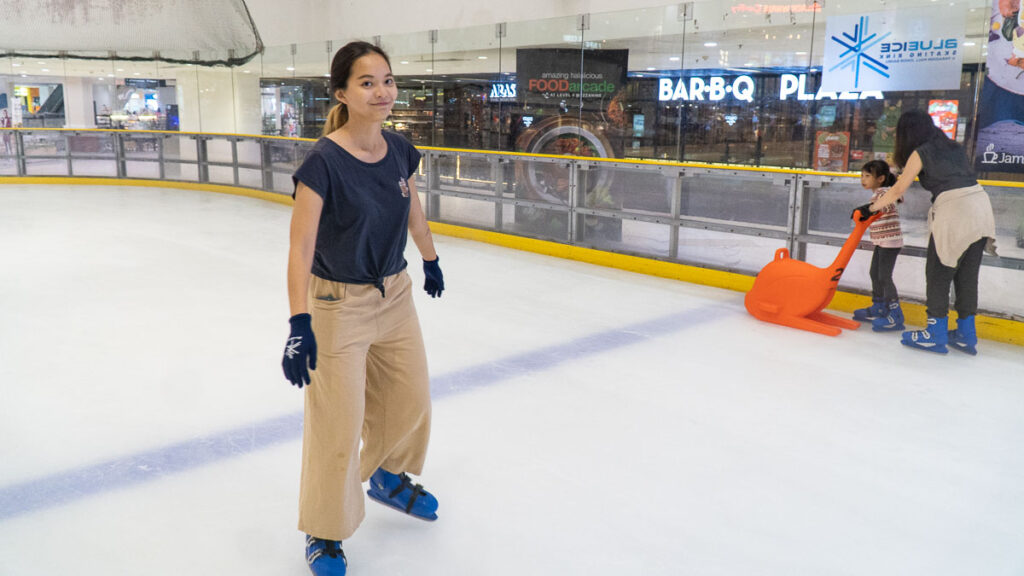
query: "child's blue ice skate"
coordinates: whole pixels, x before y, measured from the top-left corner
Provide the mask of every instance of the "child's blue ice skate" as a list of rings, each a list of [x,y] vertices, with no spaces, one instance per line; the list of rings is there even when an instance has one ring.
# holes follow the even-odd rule
[[[418,518],[429,521],[437,520],[438,501],[433,495],[423,489],[422,485],[412,483],[409,477],[404,473],[396,475],[389,472],[380,467],[370,478],[370,488],[367,493],[374,500]]]
[[[948,353],[947,344],[947,334],[948,318],[935,318],[929,317],[927,320],[926,330],[902,332],[902,344],[911,347],[942,354]]]
[[[948,344],[956,349],[971,355],[977,355],[977,339],[975,325],[975,316],[970,316],[959,318],[956,329],[949,331],[948,336]]]
[[[890,302],[886,313],[880,317],[872,320],[872,330],[878,332],[884,332],[895,331],[904,329],[904,316],[901,308],[898,302]]]
[[[344,576],[347,569],[347,560],[341,548],[341,542],[321,539],[306,535],[306,559],[312,573],[316,576]]]
[[[853,313],[853,320],[866,321],[881,317],[886,313],[886,304],[880,300],[873,300],[872,305],[866,308],[857,309]]]

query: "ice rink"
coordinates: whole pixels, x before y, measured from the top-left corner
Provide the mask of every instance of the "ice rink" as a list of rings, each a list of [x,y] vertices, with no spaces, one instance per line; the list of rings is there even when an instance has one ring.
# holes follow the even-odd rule
[[[433,380],[433,436],[422,483],[440,498],[439,521],[429,524],[368,502],[365,524],[344,546],[353,576],[406,575],[1021,575],[1024,566],[1024,349],[983,340],[979,356],[938,356],[901,347],[897,335],[860,330],[832,338],[759,322],[745,312],[742,294],[435,236],[448,289],[439,301],[416,291]],[[303,537],[296,529],[303,393],[286,383],[279,365],[288,330],[285,274],[290,208],[267,201],[213,193],[138,187],[2,185],[0,203],[0,575],[305,575]],[[418,256],[410,241],[410,272],[417,287],[423,285]]]

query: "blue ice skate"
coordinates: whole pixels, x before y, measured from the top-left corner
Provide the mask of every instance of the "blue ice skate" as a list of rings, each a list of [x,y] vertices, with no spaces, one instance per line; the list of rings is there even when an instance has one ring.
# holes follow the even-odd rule
[[[306,535],[306,560],[314,576],[345,576],[347,568],[347,560],[342,550],[340,541],[325,540]]]
[[[947,344],[947,334],[948,318],[935,318],[929,317],[927,320],[927,325],[925,330],[917,331],[907,331],[902,333],[902,344],[907,346],[942,354],[948,353]]]
[[[898,302],[892,302],[888,304],[888,308],[885,314],[872,320],[872,330],[878,332],[884,332],[902,330],[904,329],[904,316],[901,308]]]
[[[977,355],[977,340],[975,324],[975,316],[959,317],[956,328],[948,332],[948,344],[956,349],[971,355]]]
[[[370,479],[370,488],[367,493],[371,498],[383,504],[424,520],[433,521],[437,519],[436,511],[438,507],[438,500],[419,484],[413,484],[409,477],[404,473],[397,475],[391,473],[379,467]]]
[[[853,313],[853,319],[859,321],[869,321],[884,315],[886,311],[886,304],[880,300],[874,300],[871,306],[866,308],[856,309]]]

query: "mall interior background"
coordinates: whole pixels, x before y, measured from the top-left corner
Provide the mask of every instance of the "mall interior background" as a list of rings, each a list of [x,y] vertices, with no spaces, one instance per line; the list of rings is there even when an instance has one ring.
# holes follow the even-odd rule
[[[985,0],[913,0],[885,3],[802,2],[773,4],[713,1],[612,10],[614,2],[526,3],[513,7],[446,11],[444,1],[407,7],[417,15],[397,23],[379,7],[327,7],[321,2],[295,3],[286,8],[260,0],[247,3],[266,46],[262,54],[237,67],[126,61],[55,58],[7,57],[0,61],[0,108],[9,108],[22,127],[119,128],[317,137],[331,103],[326,78],[331,56],[342,44],[357,37],[377,43],[389,52],[400,89],[390,126],[420,146],[550,153],[848,171],[866,160],[891,156],[895,121],[902,109],[929,108],[951,136],[971,148],[985,62],[991,3]],[[959,90],[876,93],[818,94],[827,20],[830,15],[896,8],[942,12],[964,20],[963,67]],[[561,59],[579,58],[583,68],[607,54],[620,54],[621,82],[600,96],[532,101],[515,92],[523,67],[556,51]],[[731,84],[740,76],[751,79],[750,98],[727,97],[716,100],[661,99],[661,82],[707,82],[716,76]],[[832,158],[817,158],[815,139],[834,134]],[[542,135],[555,125],[583,136],[571,142]],[[981,176],[1011,180],[1020,176],[992,173]]]

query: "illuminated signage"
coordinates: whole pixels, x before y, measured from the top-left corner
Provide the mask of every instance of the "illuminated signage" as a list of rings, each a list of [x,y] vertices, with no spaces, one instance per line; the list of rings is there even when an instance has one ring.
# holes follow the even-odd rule
[[[682,100],[687,101],[720,101],[730,94],[738,100],[752,102],[755,88],[754,80],[749,76],[744,75],[734,78],[729,84],[722,76],[715,76],[708,78],[697,77],[681,78],[673,86],[673,79],[663,78],[659,80],[659,101],[666,101]]]
[[[760,13],[764,14],[781,13],[790,14],[821,11],[821,5],[816,1],[813,5],[801,4],[785,4],[771,5],[755,4],[753,5],[741,4],[731,7],[732,13]]]
[[[507,82],[505,83],[495,83],[491,85],[491,89],[489,95],[489,99],[494,100],[515,100],[517,96],[517,84],[514,82]]]
[[[844,91],[839,93],[820,90],[815,94],[806,93],[806,74],[781,74],[780,79],[780,100],[787,100],[789,96],[795,95],[797,99],[802,101],[827,99],[836,100],[856,100],[873,99],[884,100],[884,94],[880,91],[872,91],[858,92]]]
[[[730,96],[740,101],[753,102],[755,87],[754,79],[746,74],[727,79],[721,76],[679,78],[659,78],[658,101],[721,101]],[[838,93],[819,90],[816,94],[806,93],[807,74],[787,74],[780,75],[779,100],[785,101],[792,97],[802,101],[830,99],[835,100],[885,99],[883,93],[879,91],[853,92],[846,91]]]

